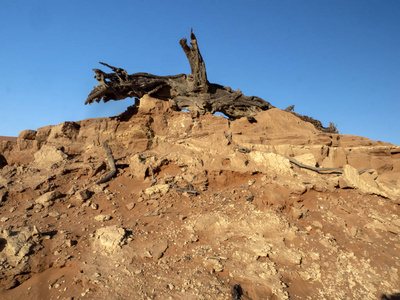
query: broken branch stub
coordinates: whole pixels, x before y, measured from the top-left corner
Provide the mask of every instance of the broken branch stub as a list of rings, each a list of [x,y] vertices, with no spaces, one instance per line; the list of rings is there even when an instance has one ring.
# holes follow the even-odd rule
[[[195,34],[191,30],[191,46],[188,45],[186,38],[180,39],[180,44],[189,62],[191,69],[191,75],[182,74],[166,76],[161,76],[145,73],[136,73],[129,75],[124,69],[111,66],[105,63],[100,63],[111,69],[114,73],[106,73],[98,69],[92,69],[95,73],[95,77],[99,83],[91,92],[85,102],[85,104],[89,104],[102,101],[106,102],[110,100],[121,100],[130,97],[134,97],[141,98],[146,95],[173,103],[178,110],[198,111],[201,113],[211,112],[209,113],[221,112],[232,119],[236,119],[242,117],[255,115],[260,111],[270,109],[274,107],[268,102],[256,96],[244,96],[240,90],[234,91],[231,88],[208,82],[205,64],[200,52]]]
[[[206,93],[208,90],[209,83],[207,79],[205,64],[201,55],[200,51],[198,47],[197,40],[192,29],[191,31],[191,48],[187,44],[187,40],[188,39],[184,38],[180,40],[180,44],[189,62],[191,69],[191,73],[188,77],[188,80],[193,79],[193,92],[197,92]]]

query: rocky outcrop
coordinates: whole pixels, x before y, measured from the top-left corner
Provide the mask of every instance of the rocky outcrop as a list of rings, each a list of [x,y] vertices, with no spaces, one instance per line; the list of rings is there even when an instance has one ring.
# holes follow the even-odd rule
[[[30,270],[30,254],[32,254],[33,249],[38,243],[40,234],[36,227],[22,227],[17,230],[13,230],[8,228],[0,230],[0,280],[2,288],[10,289],[20,284],[25,279],[26,275]]]
[[[231,297],[233,287],[240,286],[244,296],[252,299],[325,298],[373,299],[396,292],[399,267],[394,259],[400,248],[397,241],[400,225],[397,220],[400,195],[400,147],[359,137],[324,133],[290,113],[275,109],[260,112],[253,119],[243,118],[231,121],[221,116],[174,111],[169,103],[146,96],[140,100],[140,104],[115,117],[68,122],[21,132],[17,139],[0,143],[0,154],[4,159],[0,168],[0,274],[3,285],[0,294],[1,299],[17,299],[29,295],[32,299],[84,297],[103,299],[164,298],[223,299]],[[108,170],[103,145],[104,140],[109,141],[117,172],[109,182],[98,184]],[[322,172],[326,168],[334,168],[334,172]]]

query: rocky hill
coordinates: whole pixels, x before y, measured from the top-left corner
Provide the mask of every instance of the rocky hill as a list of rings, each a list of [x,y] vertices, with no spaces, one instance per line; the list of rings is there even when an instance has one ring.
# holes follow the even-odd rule
[[[399,215],[400,193],[400,146],[374,141],[360,137],[322,132],[293,114],[275,108],[260,112],[251,120],[245,117],[232,121],[219,116],[172,110],[167,102],[144,96],[139,107],[132,107],[117,117],[84,120],[22,131],[16,140],[1,141],[0,147],[0,299],[380,299],[396,299],[400,290],[400,222]],[[109,169],[103,144],[107,140],[115,160],[117,173],[110,181],[98,184]]]

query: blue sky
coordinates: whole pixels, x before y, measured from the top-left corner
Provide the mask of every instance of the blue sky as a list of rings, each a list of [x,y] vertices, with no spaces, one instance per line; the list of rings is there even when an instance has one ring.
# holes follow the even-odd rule
[[[22,130],[90,118],[117,115],[133,103],[133,99],[84,106],[84,100],[96,84],[92,68],[103,68],[98,61],[126,69],[128,73],[145,72],[161,75],[190,73],[190,68],[178,41],[183,37],[189,38],[190,28],[194,29],[206,65],[209,81],[240,89],[247,95],[256,95],[283,109],[294,103],[296,112],[321,120],[326,127],[332,120],[341,133],[357,135],[400,145],[399,125],[400,97],[400,0],[336,0],[216,1],[177,1],[153,0],[142,1],[64,0],[54,1],[0,0],[0,25],[1,41],[0,54],[1,77],[0,92],[0,135],[15,136]]]

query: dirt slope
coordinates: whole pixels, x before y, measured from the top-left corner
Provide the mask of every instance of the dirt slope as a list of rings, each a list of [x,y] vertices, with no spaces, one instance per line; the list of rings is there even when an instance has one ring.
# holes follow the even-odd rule
[[[359,137],[323,133],[290,113],[275,108],[258,114],[255,123],[243,118],[232,122],[217,116],[173,111],[166,102],[144,96],[138,109],[132,107],[118,117],[69,122],[21,132],[18,140],[0,141],[0,299],[394,299],[400,291],[400,221],[399,217],[400,181],[400,147]],[[107,172],[106,156],[102,144],[108,139],[118,170],[117,176],[105,184],[96,184]],[[317,168],[317,172],[297,166],[294,162]],[[319,168],[341,168],[340,172],[326,172]]]

